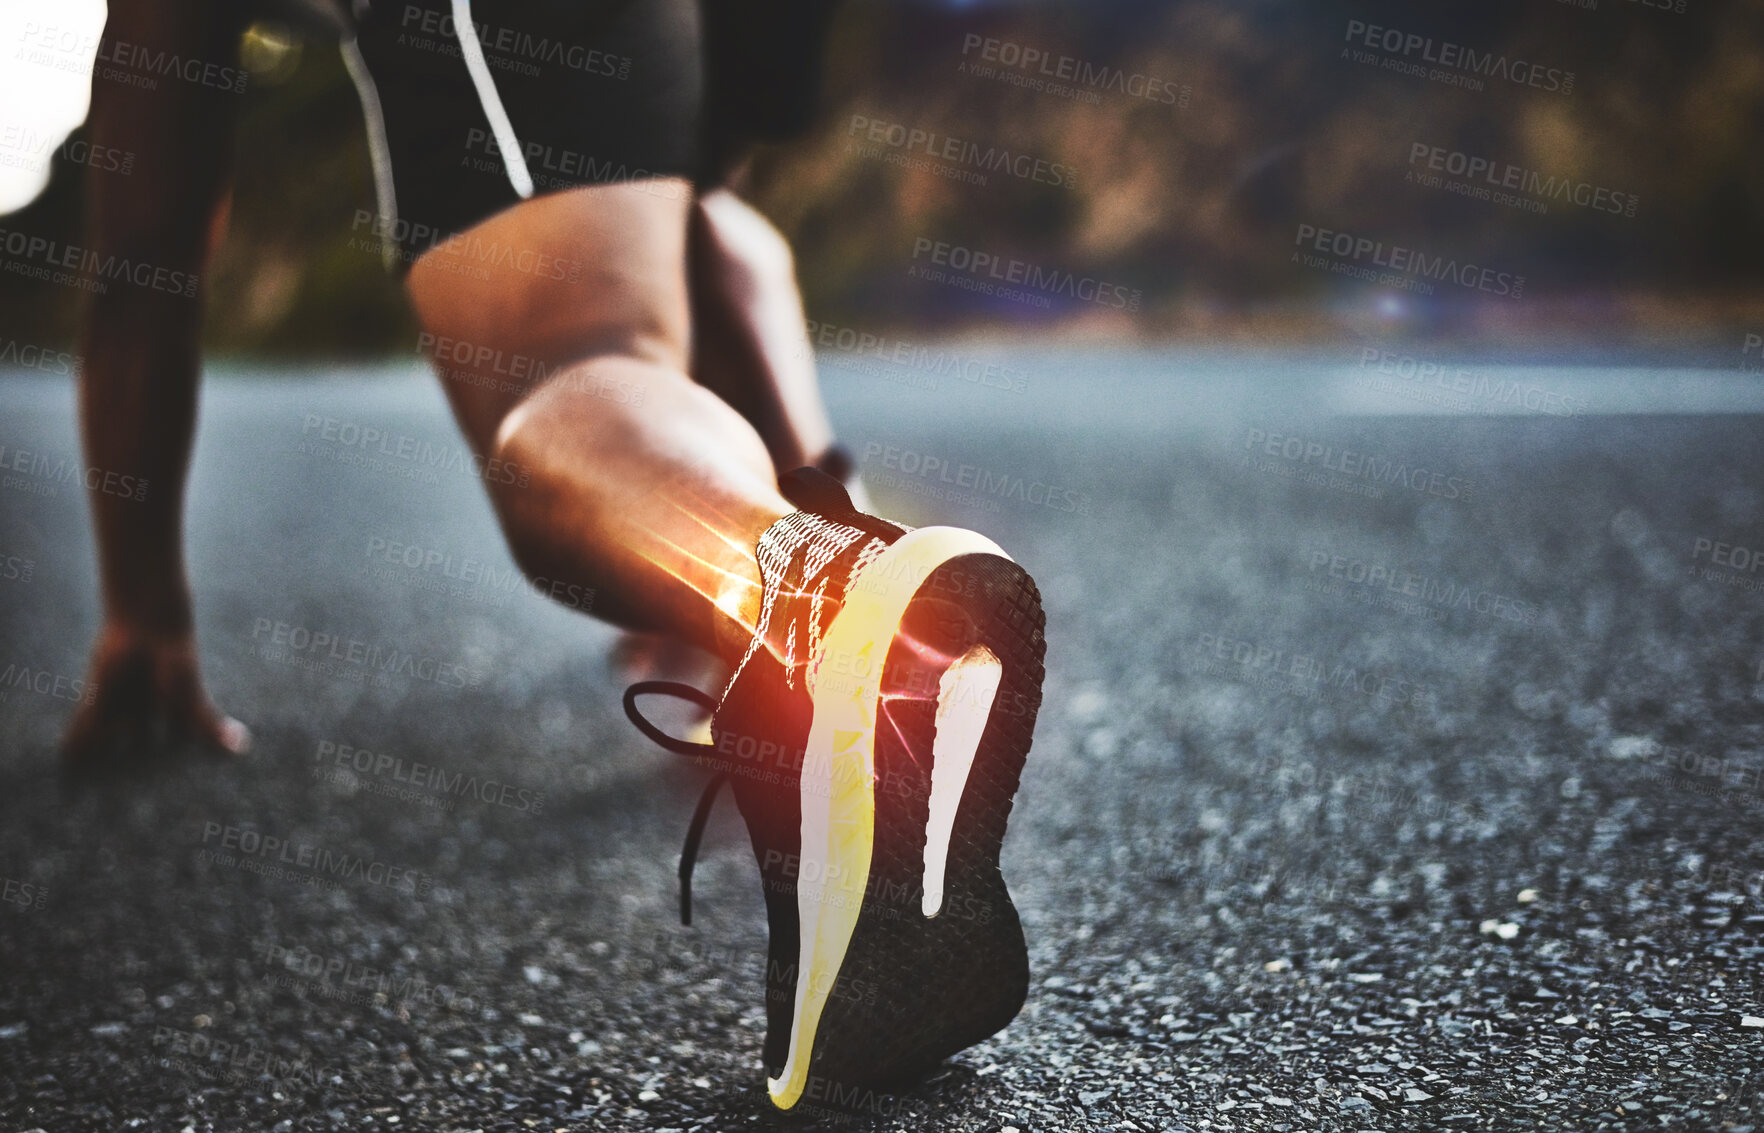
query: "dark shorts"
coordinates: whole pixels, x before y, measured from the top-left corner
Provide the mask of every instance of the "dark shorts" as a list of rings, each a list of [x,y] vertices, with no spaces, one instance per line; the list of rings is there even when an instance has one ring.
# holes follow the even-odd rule
[[[716,181],[733,154],[749,141],[788,138],[807,126],[819,80],[820,58],[833,1],[637,0],[472,0],[463,36],[450,0],[375,0],[343,52],[362,99],[375,166],[377,208],[356,217],[363,236],[378,237],[400,271],[429,249],[527,197],[578,186],[677,177],[699,186]]]

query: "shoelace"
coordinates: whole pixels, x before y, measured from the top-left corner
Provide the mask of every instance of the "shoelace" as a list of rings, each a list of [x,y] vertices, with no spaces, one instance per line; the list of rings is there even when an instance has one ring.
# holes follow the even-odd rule
[[[627,687],[623,700],[626,715],[645,736],[665,750],[692,758],[723,759],[714,744],[691,742],[669,735],[642,715],[636,704],[637,697],[650,694],[669,695],[685,700],[713,713],[719,708],[716,700],[696,687],[672,681],[642,681]],[[728,779],[728,771],[719,771],[710,780],[700,798],[688,827],[679,868],[682,925],[691,925],[691,882],[702,835],[719,792]],[[798,547],[786,571],[786,585],[800,592],[805,564],[806,547]],[[807,641],[796,632],[801,623],[801,602],[791,602],[789,639]]]
[[[642,681],[626,688],[623,700],[625,714],[645,736],[665,750],[688,757],[716,759],[720,757],[714,744],[691,742],[669,735],[643,716],[636,705],[637,697],[650,694],[670,695],[687,701],[714,713],[718,706],[714,698],[693,686],[671,681]],[[681,920],[683,925],[691,925],[691,885],[693,872],[704,829],[719,792],[729,776],[725,770],[715,774],[702,793],[688,828],[679,867]]]
[[[854,528],[871,537],[891,543],[906,529],[854,509],[841,481],[845,476],[832,477],[820,469],[802,468],[780,477],[780,486],[787,499],[801,509]],[[665,750],[694,758],[727,759],[713,744],[691,742],[672,737],[643,717],[636,705],[637,697],[651,694],[675,696],[714,713],[719,705],[710,695],[690,685],[668,681],[642,681],[627,687],[623,700],[626,715],[645,736]],[[726,770],[715,774],[701,795],[689,825],[679,867],[682,924],[691,924],[691,880],[703,832],[719,792],[730,776]],[[808,637],[798,634],[805,612],[813,619],[814,611],[804,611],[801,602],[792,603],[790,636],[805,650],[812,648]],[[804,587],[805,547],[799,547],[786,571],[800,597]],[[837,461],[840,472],[850,472],[850,455],[842,450],[823,459]]]

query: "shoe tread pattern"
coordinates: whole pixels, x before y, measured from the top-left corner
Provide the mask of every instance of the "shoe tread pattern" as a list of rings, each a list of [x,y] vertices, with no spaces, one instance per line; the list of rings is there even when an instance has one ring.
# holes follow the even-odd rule
[[[820,1024],[810,1074],[841,1086],[884,1086],[920,1075],[950,1055],[994,1034],[1012,1020],[1027,996],[1028,964],[1022,930],[999,869],[999,855],[1033,731],[1044,672],[1044,617],[1036,584],[1020,566],[997,555],[963,555],[942,564],[917,590],[884,666],[883,689],[906,695],[887,700],[877,727],[875,846],[863,910]],[[924,918],[920,906],[937,692],[941,665],[977,644],[989,647],[1002,663],[1002,678],[958,810],[946,874],[944,905],[937,917]],[[944,661],[929,665],[903,640],[908,633],[931,646]]]

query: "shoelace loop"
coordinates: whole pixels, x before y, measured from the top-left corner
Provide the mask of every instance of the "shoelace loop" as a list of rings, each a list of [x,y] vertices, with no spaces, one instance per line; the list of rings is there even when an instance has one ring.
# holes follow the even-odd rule
[[[636,703],[637,698],[644,695],[669,695],[689,702],[714,713],[718,706],[716,700],[701,690],[689,685],[671,681],[651,680],[634,683],[627,688],[623,698],[624,709],[628,718],[648,739],[669,751],[691,757],[716,755],[715,744],[687,741],[672,737],[641,715]]]
[[[645,736],[665,750],[690,757],[719,757],[715,745],[688,741],[669,735],[642,715],[636,704],[637,698],[644,695],[671,695],[713,712],[718,708],[715,699],[693,686],[671,681],[642,681],[628,687],[622,699],[626,715]],[[681,914],[682,925],[691,925],[691,880],[704,829],[718,794],[728,777],[727,772],[718,772],[709,783],[701,796],[689,825],[679,867]]]
[[[820,469],[804,467],[780,476],[780,492],[801,510],[856,529],[868,537],[892,544],[906,529],[855,509],[841,481],[844,476],[832,476]],[[628,687],[623,699],[626,715],[640,732],[663,749],[692,758],[706,758],[726,764],[731,761],[712,744],[688,741],[669,735],[644,717],[635,704],[642,695],[669,695],[688,701],[714,714],[719,706],[715,699],[697,688],[676,681],[640,681]],[[805,590],[808,543],[798,545],[785,569],[784,590],[797,596],[788,614],[789,627],[782,635],[793,644],[786,665],[786,684],[793,687],[796,669],[807,670],[794,655],[800,648],[805,663],[819,633],[820,601],[810,602]],[[691,878],[703,831],[716,798],[730,774],[726,769],[715,774],[700,798],[687,832],[679,869],[682,924],[691,924]],[[849,452],[837,451],[826,456],[837,471],[849,472],[851,463]],[[867,540],[860,539],[846,548],[861,548]],[[769,622],[770,609],[762,616]]]

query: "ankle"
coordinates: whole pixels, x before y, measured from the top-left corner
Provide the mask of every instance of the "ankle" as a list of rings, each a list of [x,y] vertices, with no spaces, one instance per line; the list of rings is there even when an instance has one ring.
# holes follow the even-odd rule
[[[764,509],[744,525],[743,537],[749,550],[743,564],[743,577],[726,575],[721,591],[711,596],[710,610],[711,614],[710,637],[719,656],[733,666],[742,660],[756,634],[761,615],[764,592],[764,582],[758,556],[759,545],[768,531],[797,510],[780,496],[777,502],[781,507]]]

